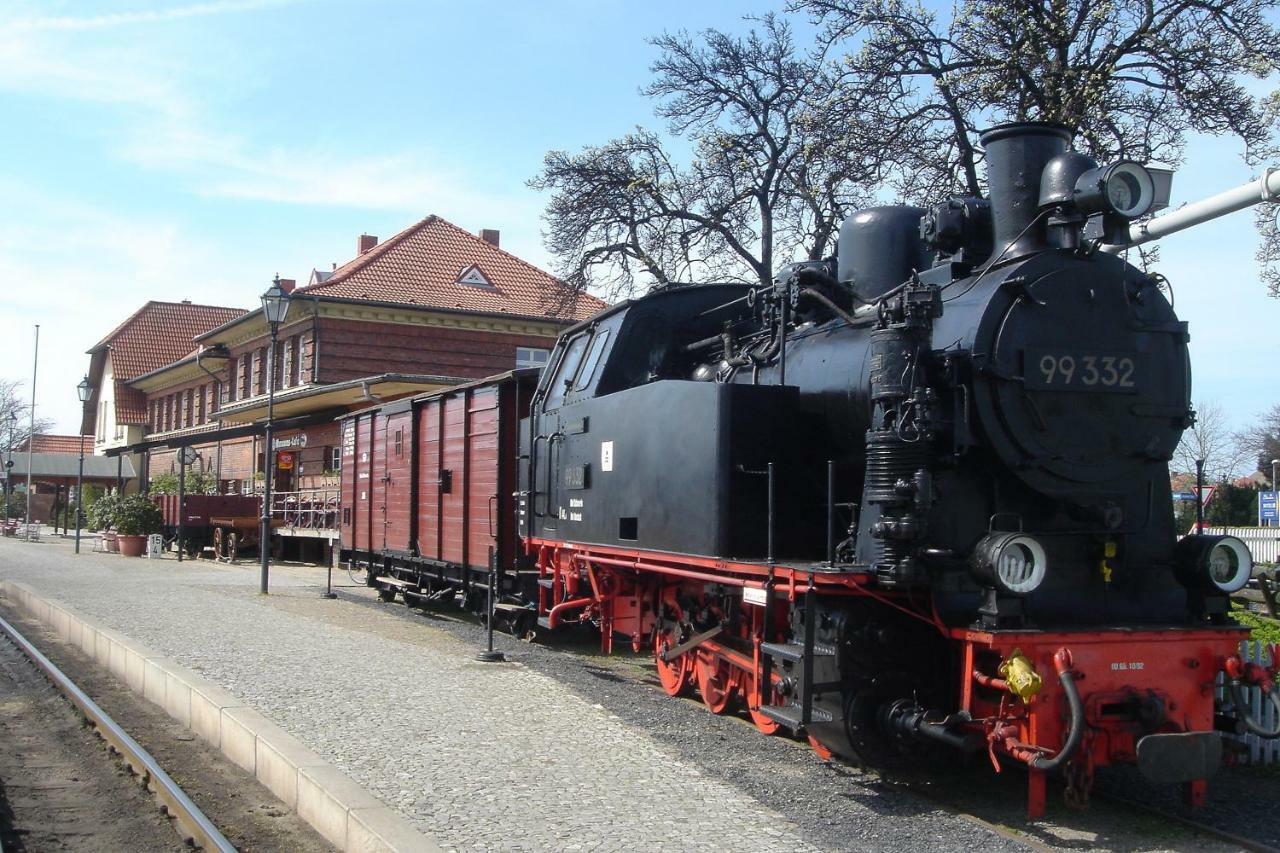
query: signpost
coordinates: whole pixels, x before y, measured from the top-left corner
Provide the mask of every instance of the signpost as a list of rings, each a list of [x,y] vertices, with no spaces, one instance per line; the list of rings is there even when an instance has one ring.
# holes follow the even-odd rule
[[[1278,514],[1277,491],[1263,491],[1259,493],[1259,511],[1258,522],[1260,527],[1280,527],[1280,512]]]

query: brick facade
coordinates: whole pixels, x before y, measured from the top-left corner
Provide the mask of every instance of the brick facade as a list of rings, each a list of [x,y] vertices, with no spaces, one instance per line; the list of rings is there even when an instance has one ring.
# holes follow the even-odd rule
[[[544,336],[506,334],[486,331],[416,326],[390,323],[360,322],[321,317],[318,322],[320,364],[319,373],[321,382],[338,382],[383,373],[429,374],[477,379],[515,368],[517,347],[549,349],[555,340]]]

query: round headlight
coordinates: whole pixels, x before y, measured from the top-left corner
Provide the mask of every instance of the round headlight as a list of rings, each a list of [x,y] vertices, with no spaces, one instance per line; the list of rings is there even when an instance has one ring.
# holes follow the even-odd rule
[[[976,546],[973,555],[973,569],[980,579],[1005,593],[1013,595],[1026,595],[1038,588],[1044,580],[1047,564],[1045,550],[1037,540],[1023,533],[995,533],[987,536]]]
[[[1227,593],[1237,592],[1249,582],[1252,574],[1253,558],[1246,544],[1235,536],[1189,535],[1180,541],[1175,552],[1177,574],[1183,584],[1190,587],[1214,589]]]
[[[1082,212],[1089,213],[1105,212],[1118,214],[1129,219],[1137,218],[1149,212],[1155,202],[1155,182],[1150,172],[1141,164],[1131,161],[1123,161],[1086,172],[1078,179],[1075,189],[1075,203]]]

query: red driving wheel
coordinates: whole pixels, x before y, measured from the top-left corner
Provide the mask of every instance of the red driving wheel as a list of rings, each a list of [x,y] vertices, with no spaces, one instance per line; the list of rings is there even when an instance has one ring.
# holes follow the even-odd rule
[[[696,654],[696,671],[699,691],[706,706],[712,713],[722,714],[727,711],[734,696],[735,689],[733,668],[731,664],[714,653],[700,649]]]
[[[658,629],[655,633],[654,647],[656,667],[660,683],[667,694],[674,697],[687,693],[692,683],[694,665],[692,653],[687,652],[670,661],[664,660],[662,656],[665,651],[678,645],[679,639],[673,631]]]

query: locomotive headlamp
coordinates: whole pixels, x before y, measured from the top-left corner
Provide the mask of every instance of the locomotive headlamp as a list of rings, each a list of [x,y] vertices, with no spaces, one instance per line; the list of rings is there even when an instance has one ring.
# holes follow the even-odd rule
[[[1233,536],[1191,535],[1180,540],[1175,551],[1175,567],[1178,578],[1185,585],[1192,588],[1215,589],[1227,593],[1237,592],[1247,584],[1252,575],[1253,557],[1244,542]]]
[[[1098,213],[1113,213],[1128,219],[1133,219],[1148,213],[1156,202],[1156,187],[1152,174],[1141,164],[1131,161],[1121,161],[1110,165],[1090,170],[1081,175],[1075,185],[1074,201],[1080,211],[1087,214]]]
[[[973,552],[972,567],[979,579],[1004,593],[1012,595],[1026,595],[1038,588],[1044,580],[1047,564],[1047,560],[1044,548],[1037,540],[1023,533],[991,533],[977,544]]]

